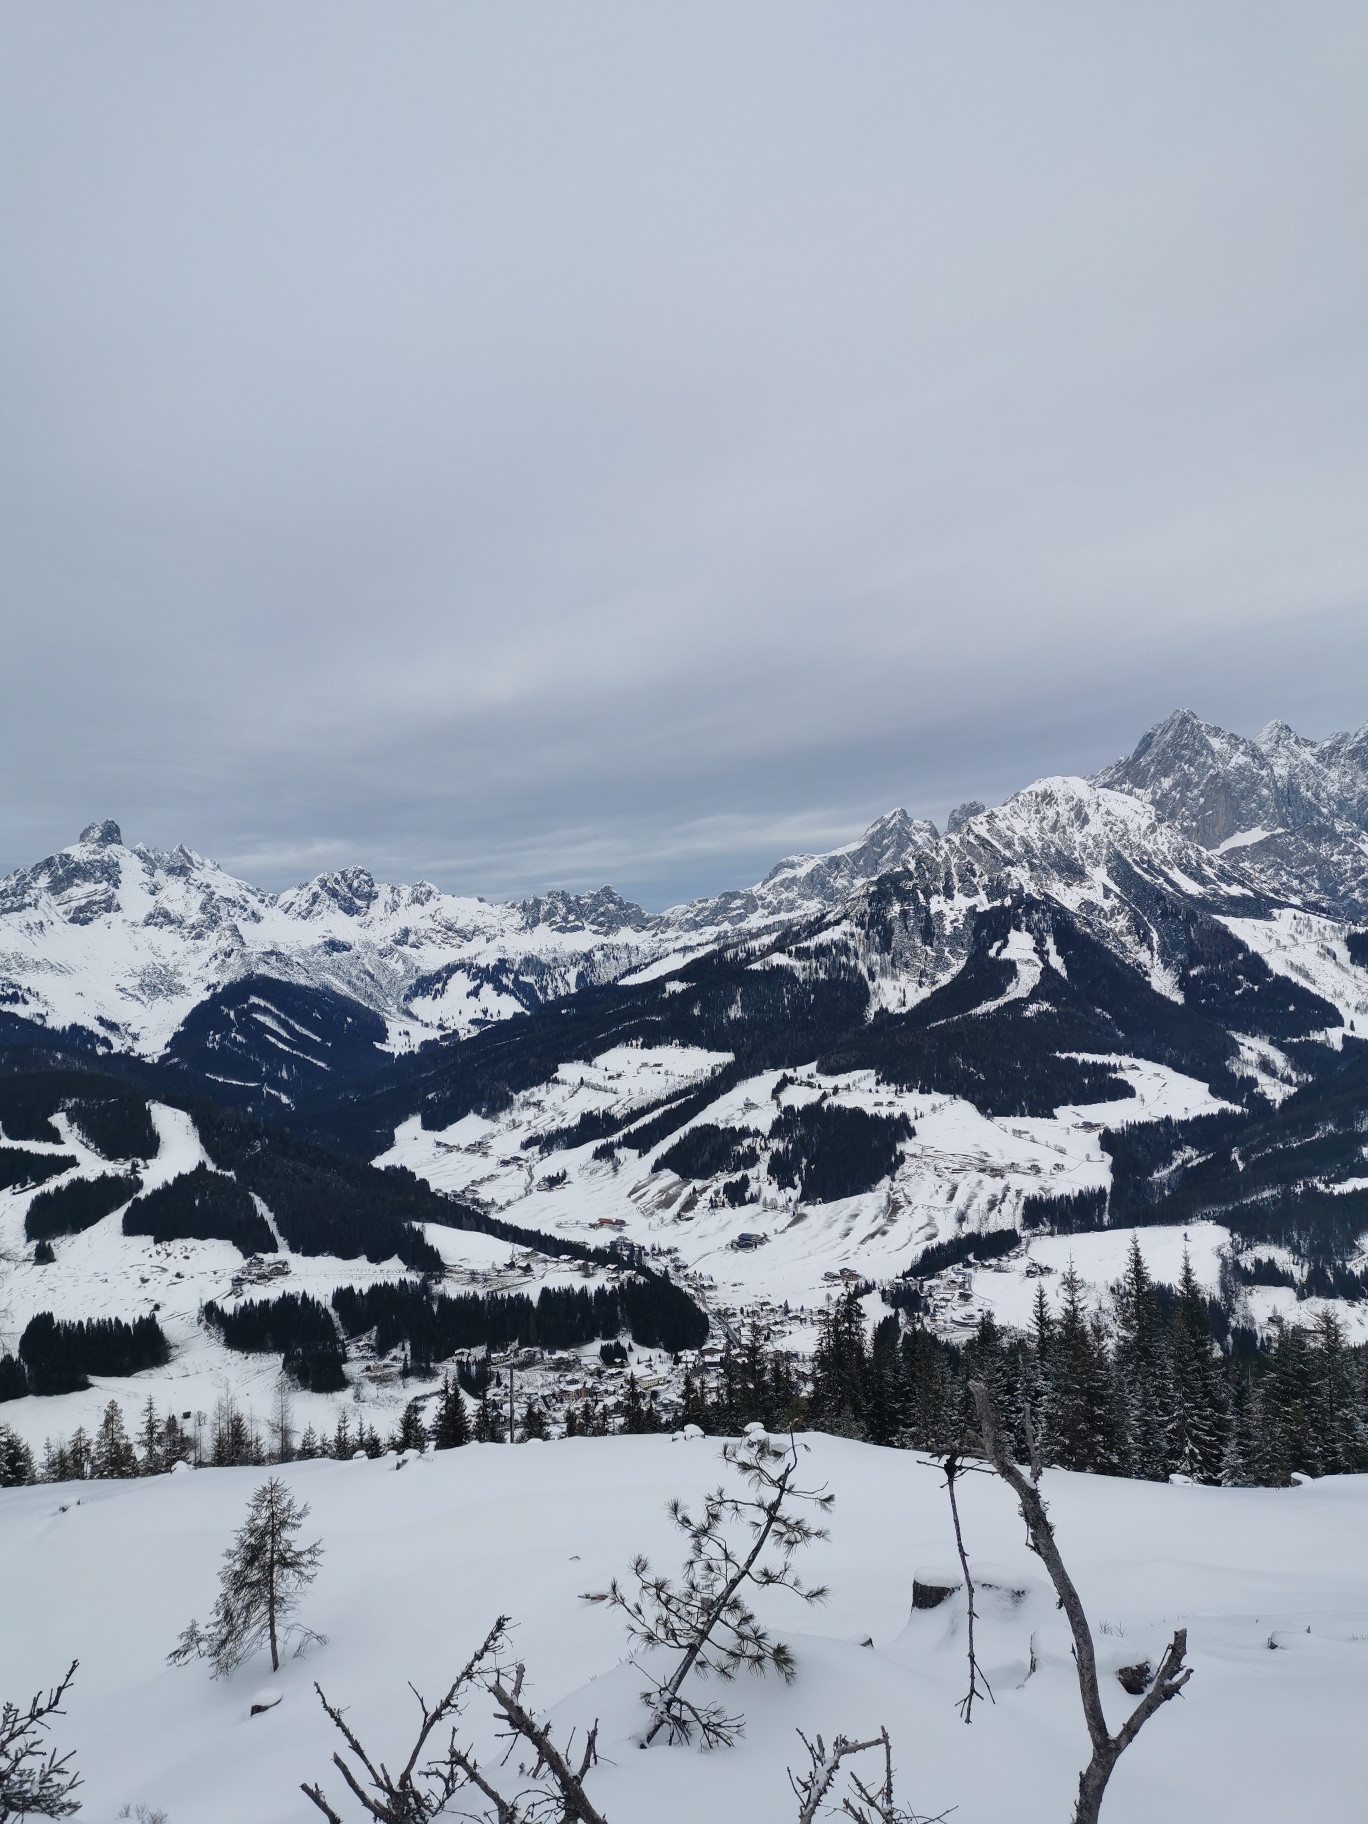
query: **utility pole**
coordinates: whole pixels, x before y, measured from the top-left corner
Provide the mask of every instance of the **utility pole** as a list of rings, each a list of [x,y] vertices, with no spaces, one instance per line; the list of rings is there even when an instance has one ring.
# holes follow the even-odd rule
[[[508,1440],[511,1445],[516,1442],[515,1427],[514,1372],[512,1355],[510,1355],[508,1380],[509,1388],[509,1428]]]

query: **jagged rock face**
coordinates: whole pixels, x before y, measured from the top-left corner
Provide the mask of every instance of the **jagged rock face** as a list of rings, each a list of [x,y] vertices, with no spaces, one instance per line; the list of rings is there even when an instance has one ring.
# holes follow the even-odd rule
[[[1096,775],[1096,784],[1144,796],[1162,816],[1210,849],[1257,829],[1272,833],[1338,823],[1368,831],[1368,728],[1316,743],[1296,734],[1284,721],[1274,721],[1252,741],[1201,722],[1190,710],[1179,710],[1144,736],[1130,756]]]
[[[1203,723],[1190,710],[1179,710],[1144,736],[1131,755],[1096,775],[1095,784],[1143,797],[1161,817],[1207,849],[1232,854],[1238,850],[1244,870],[1269,893],[1307,902],[1336,916],[1360,920],[1368,910],[1368,727],[1318,743],[1302,738],[1283,721],[1272,722],[1253,741]]]
[[[604,936],[624,930],[643,931],[652,923],[640,906],[626,900],[607,884],[594,892],[582,895],[574,895],[561,891],[553,891],[544,897],[534,897],[517,903],[526,930],[540,926],[559,931],[588,931]]]
[[[1284,825],[1286,792],[1281,790],[1273,769],[1255,743],[1203,724],[1190,710],[1180,710],[1143,736],[1131,756],[1098,774],[1095,782],[1106,788],[1132,792],[1148,800],[1164,820],[1175,825],[1212,850],[1236,834],[1259,827],[1271,831]]]

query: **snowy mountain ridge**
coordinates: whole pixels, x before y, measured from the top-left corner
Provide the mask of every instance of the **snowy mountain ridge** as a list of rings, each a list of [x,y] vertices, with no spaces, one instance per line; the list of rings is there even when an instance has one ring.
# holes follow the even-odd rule
[[[1051,899],[1075,912],[1092,932],[1161,987],[1174,970],[1174,903],[1245,921],[1267,921],[1279,906],[1341,923],[1368,916],[1368,729],[1312,744],[1277,722],[1252,741],[1222,732],[1181,709],[1142,739],[1131,756],[1095,776],[1040,779],[991,810],[969,803],[951,814],[946,832],[897,808],[838,850],[782,858],[759,883],[649,915],[608,887],[583,895],[557,892],[504,905],[444,892],[426,882],[388,886],[359,866],[326,873],[277,895],[258,890],[183,845],[169,852],[125,843],[115,822],[92,823],[72,846],[0,881],[0,1008],[40,1028],[81,1027],[115,1049],[149,1057],[164,1055],[193,1013],[238,985],[265,978],[378,1015],[373,1043],[392,1053],[444,1034],[458,1038],[583,988],[666,973],[721,945],[801,926],[854,928],[897,913],[897,940],[869,953],[882,1004],[903,1006],[949,977],[964,961],[963,931],[973,911],[1015,892]],[[1285,948],[1270,925],[1269,952]]]
[[[218,989],[257,974],[346,996],[386,1019],[389,1044],[399,1048],[438,1031],[465,1033],[537,1001],[619,973],[639,956],[644,914],[608,889],[581,897],[560,893],[510,906],[442,893],[427,882],[384,886],[359,866],[325,874],[277,896],[258,890],[183,846],[169,852],[124,844],[117,823],[89,825],[76,844],[0,882],[0,1006],[43,1025],[89,1027],[107,1036],[117,1049],[159,1055],[191,1010]]]

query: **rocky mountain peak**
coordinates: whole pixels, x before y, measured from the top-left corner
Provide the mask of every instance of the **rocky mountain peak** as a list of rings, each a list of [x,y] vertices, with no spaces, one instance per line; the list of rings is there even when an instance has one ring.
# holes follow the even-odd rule
[[[626,900],[611,886],[605,885],[594,892],[578,895],[559,890],[518,902],[518,908],[528,930],[543,926],[559,932],[586,930],[603,936],[624,930],[644,930],[651,922],[640,906]]]
[[[122,834],[118,822],[109,819],[92,823],[80,833],[79,844],[101,847],[122,846]]]
[[[976,816],[984,812],[987,807],[979,800],[969,800],[954,807],[949,814],[946,826],[946,835],[957,835]]]

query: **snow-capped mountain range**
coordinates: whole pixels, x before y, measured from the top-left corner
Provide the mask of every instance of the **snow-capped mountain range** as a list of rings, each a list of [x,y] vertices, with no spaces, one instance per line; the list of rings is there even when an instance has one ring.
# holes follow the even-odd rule
[[[264,979],[342,998],[384,1022],[366,1029],[373,1043],[396,1052],[438,1035],[461,1036],[587,986],[663,972],[721,943],[844,914],[859,924],[895,882],[900,933],[876,965],[881,999],[898,1006],[947,978],[962,961],[966,915],[1012,891],[1051,898],[1075,911],[1109,945],[1161,983],[1173,966],[1171,922],[1151,917],[1155,894],[1267,924],[1282,905],[1340,924],[1368,918],[1368,729],[1311,744],[1276,722],[1253,741],[1208,726],[1184,709],[1144,736],[1132,755],[1089,780],[1071,777],[1038,780],[993,810],[970,804],[951,815],[946,832],[895,809],[841,850],[782,859],[759,884],[649,916],[609,888],[501,904],[442,892],[427,883],[384,885],[359,866],[325,874],[280,895],[259,891],[183,846],[169,852],[125,844],[116,823],[92,823],[72,846],[0,881],[0,1007],[42,1028],[81,1027],[116,1049],[154,1058],[168,1051],[193,1010],[241,983]],[[301,1033],[276,1032],[281,1045],[299,1044]]]

